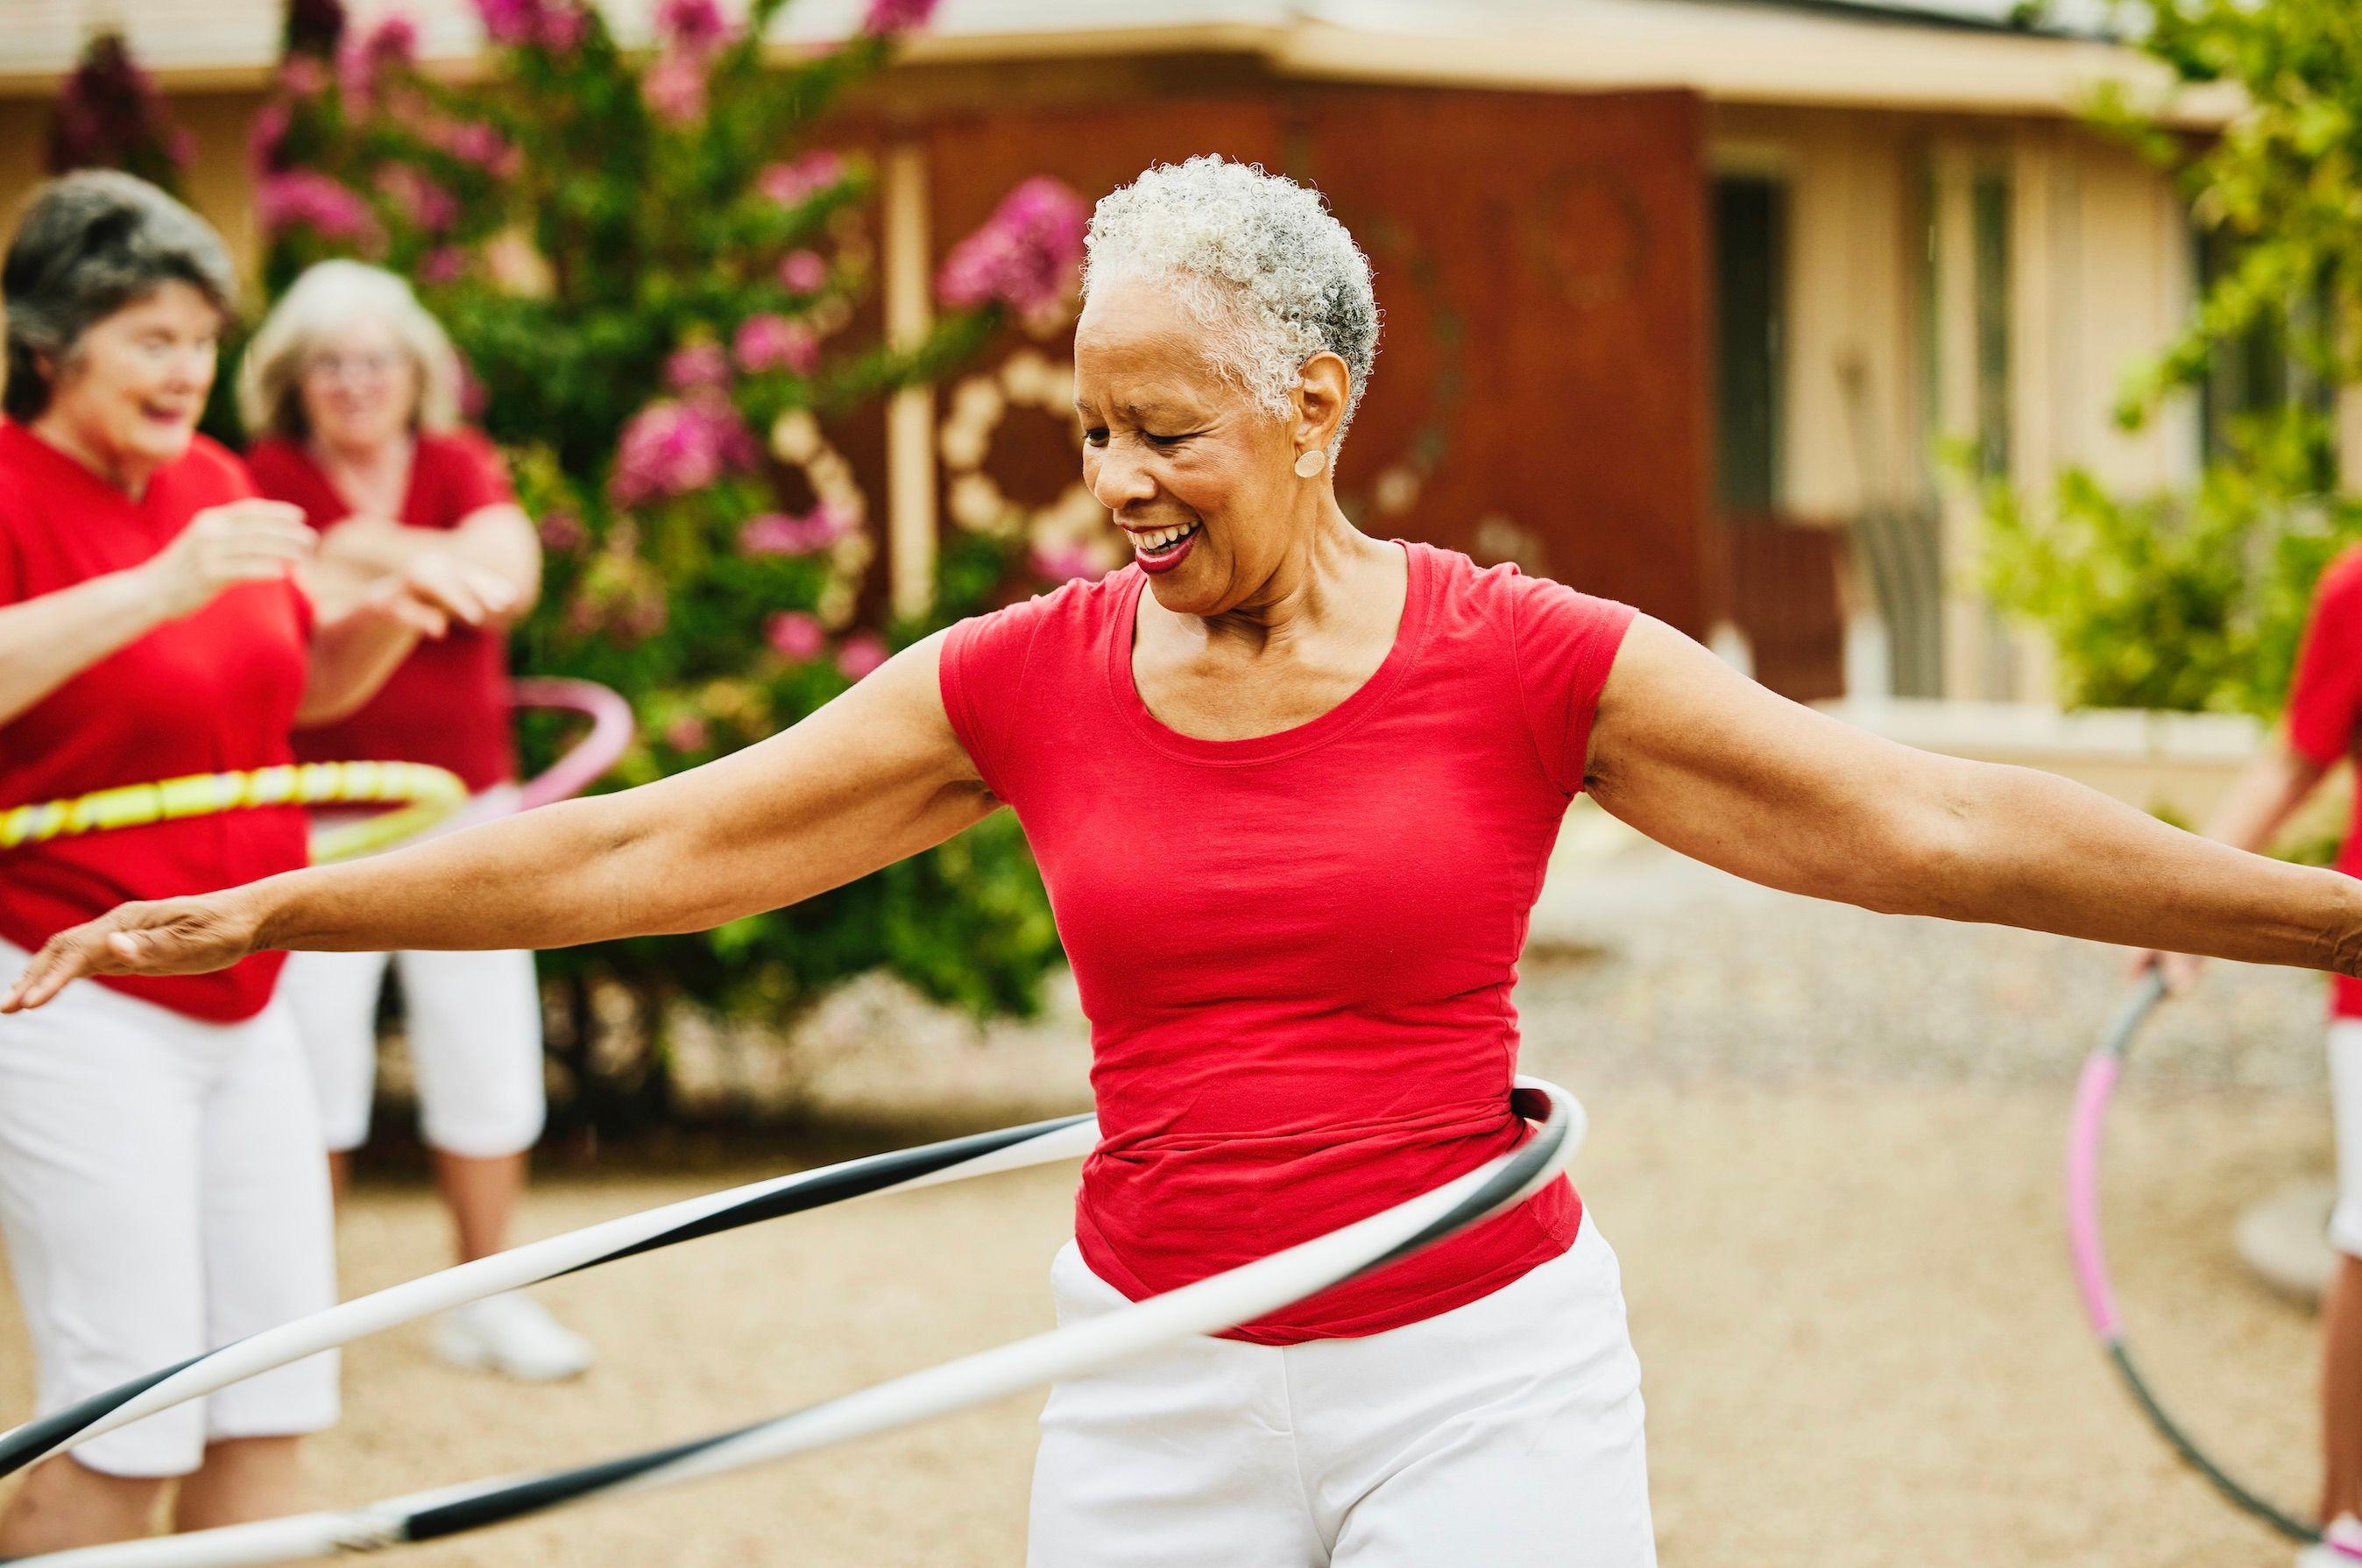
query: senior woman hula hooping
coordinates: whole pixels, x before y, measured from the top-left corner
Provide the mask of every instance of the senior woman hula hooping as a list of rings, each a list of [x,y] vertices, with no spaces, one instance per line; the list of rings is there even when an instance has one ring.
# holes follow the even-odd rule
[[[1373,364],[1378,322],[1366,260],[1314,193],[1253,168],[1208,159],[1152,170],[1098,205],[1075,355],[1086,479],[1134,545],[1131,566],[930,637],[787,734],[673,779],[485,826],[364,863],[281,875],[222,895],[138,903],[54,939],[2,998],[0,1010],[42,1005],[79,975],[198,974],[269,949],[546,946],[705,927],[820,892],[944,839],[1008,803],[1040,859],[1092,1025],[1102,1145],[1085,1166],[1074,1243],[1053,1268],[1060,1314],[1072,1320],[1229,1267],[1397,1202],[1516,1143],[1514,966],[1557,825],[1577,791],[1673,847],[1771,885],[1866,905],[2270,962],[2362,968],[2362,891],[2350,880],[2214,845],[2055,777],[1915,753],[1775,698],[1663,624],[1551,582],[1356,532],[1336,504],[1330,468]],[[1482,1228],[1231,1334],[1058,1387],[1045,1408],[1031,1525],[1036,1568],[1183,1564],[1633,1568],[1652,1562],[1639,1390],[1613,1253],[1563,1182]]]
[[[521,613],[537,591],[541,560],[535,528],[515,502],[499,453],[459,422],[459,362],[445,332],[398,275],[358,262],[335,259],[306,270],[262,323],[240,368],[240,403],[252,443],[246,459],[263,495],[297,505],[322,539],[311,576],[325,600],[370,591],[423,557],[451,556],[493,576],[512,592],[510,613]],[[528,951],[302,954],[288,964],[284,984],[310,1063],[337,1189],[369,1131],[376,1058],[376,1006],[390,967],[398,972],[423,1126],[463,1262],[503,1248],[545,1116],[540,999]],[[516,793],[503,625],[491,623],[421,646],[360,712],[296,737],[301,760],[390,759],[435,764],[459,776],[485,815],[509,809]],[[574,1375],[591,1362],[590,1345],[526,1297],[510,1294],[470,1304],[443,1320],[433,1342],[444,1358],[536,1380]]]
[[[16,805],[168,778],[288,763],[291,725],[338,718],[367,698],[425,635],[490,614],[502,591],[433,562],[382,584],[335,614],[316,613],[289,575],[313,544],[297,508],[259,499],[238,461],[196,434],[234,285],[226,251],[202,220],[159,190],[117,173],[54,181],[36,193],[6,254],[6,418],[0,422],[0,803]],[[334,1302],[328,1195],[311,1096],[289,1016],[271,1003],[281,956],[260,954],[204,975],[111,977],[51,1013],[0,1020],[0,1220],[35,1354],[39,1405],[50,1410],[138,1375]],[[170,1477],[181,1477],[174,1518],[187,1529],[284,1511],[296,1485],[295,1439],[335,1419],[335,1363],[324,1356],[126,1428],[36,1468],[0,1518],[0,1553],[25,1553],[143,1534]],[[28,845],[0,853],[0,959],[9,959],[128,899],[198,893],[304,866],[306,823],[295,807],[249,809]]]

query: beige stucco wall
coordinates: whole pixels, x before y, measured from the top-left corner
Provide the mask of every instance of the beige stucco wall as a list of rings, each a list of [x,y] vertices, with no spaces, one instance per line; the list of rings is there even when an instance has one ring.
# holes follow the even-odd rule
[[[2001,627],[1977,586],[1982,532],[1975,502],[1944,469],[1939,447],[1975,431],[1973,240],[1970,188],[1981,171],[2004,171],[2011,183],[2011,451],[2013,480],[2037,503],[2063,466],[2087,465],[2112,487],[2147,491],[2187,480],[2196,463],[2193,415],[2179,405],[2137,432],[2117,427],[2113,409],[2127,371],[2166,343],[2189,307],[2191,249],[2180,203],[2169,180],[2131,152],[2072,121],[1724,105],[1712,122],[1716,167],[1776,173],[1789,183],[1788,307],[1782,488],[1783,509],[1801,518],[1841,523],[1870,508],[1937,500],[1948,579],[1943,621],[1948,695],[1981,699],[2041,699],[2049,690],[2047,651],[2034,635]]]

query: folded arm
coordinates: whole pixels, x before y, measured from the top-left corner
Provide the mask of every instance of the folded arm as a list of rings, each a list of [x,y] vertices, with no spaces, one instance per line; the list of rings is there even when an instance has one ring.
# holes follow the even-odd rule
[[[546,948],[634,935],[696,931],[813,896],[947,839],[996,808],[951,729],[936,683],[940,635],[906,650],[844,696],[778,736],[701,767],[627,791],[548,807],[370,859],[284,874],[223,893],[127,906],[51,940],[31,962],[0,1011],[39,1004],[76,976],[96,973],[188,973],[218,967],[262,948],[351,950]]]
[[[2252,961],[2362,973],[2362,884],[2332,872],[2288,866],[2186,833],[2083,786],[2037,770],[1946,757],[1890,743],[1767,692],[1681,635],[1643,616],[1629,632],[1604,691],[1593,733],[1589,790],[1603,808],[1667,845],[1762,884],[1886,911],[2013,925],[2105,942]]]

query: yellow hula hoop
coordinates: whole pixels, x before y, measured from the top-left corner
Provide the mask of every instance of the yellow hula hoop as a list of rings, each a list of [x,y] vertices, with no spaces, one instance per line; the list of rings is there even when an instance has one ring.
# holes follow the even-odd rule
[[[76,797],[19,806],[0,812],[0,851],[62,837],[255,807],[387,803],[402,809],[316,832],[311,841],[315,862],[340,859],[369,852],[430,827],[456,812],[469,797],[459,778],[440,767],[407,762],[357,761],[281,765],[248,770],[190,776],[95,791]]]

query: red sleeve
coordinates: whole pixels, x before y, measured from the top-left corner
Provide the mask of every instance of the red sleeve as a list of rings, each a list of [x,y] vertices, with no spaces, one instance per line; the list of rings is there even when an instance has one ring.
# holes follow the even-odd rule
[[[454,525],[487,506],[513,503],[515,499],[502,455],[491,442],[471,431],[458,431],[444,438],[438,445],[447,469],[443,477],[448,522]]]
[[[9,515],[15,507],[15,499],[4,485],[0,485],[0,607],[19,602],[26,597],[26,576],[21,548],[17,539]]]
[[[1017,719],[1018,700],[1024,688],[1024,671],[1042,617],[1043,600],[1039,598],[955,624],[944,640],[938,679],[945,708],[955,733],[988,790],[1002,801],[1010,801],[1009,741]]]
[[[2289,743],[2301,755],[2323,766],[2335,763],[2352,751],[2358,712],[2362,711],[2362,550],[2341,557],[2324,572],[2317,587],[2286,705]]]
[[[1511,620],[1520,691],[1529,724],[1545,774],[1559,790],[1572,799],[1583,787],[1590,734],[1599,699],[1617,650],[1636,612],[1625,604],[1584,594],[1548,580],[1518,578],[1512,580]]]

